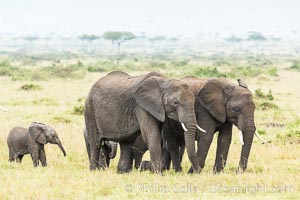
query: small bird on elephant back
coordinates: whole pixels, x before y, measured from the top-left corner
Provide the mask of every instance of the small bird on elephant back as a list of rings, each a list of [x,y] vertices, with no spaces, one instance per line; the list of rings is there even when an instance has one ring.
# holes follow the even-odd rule
[[[43,167],[47,166],[45,148],[44,150],[44,145],[48,143],[57,144],[63,153],[64,156],[66,156],[66,153],[58,136],[55,130],[50,126],[40,123],[34,122],[27,128],[19,127],[15,127],[10,131],[7,139],[7,143],[9,150],[9,161],[11,162],[15,161],[21,163],[23,156],[30,153],[33,163],[34,167],[37,167],[40,161]]]

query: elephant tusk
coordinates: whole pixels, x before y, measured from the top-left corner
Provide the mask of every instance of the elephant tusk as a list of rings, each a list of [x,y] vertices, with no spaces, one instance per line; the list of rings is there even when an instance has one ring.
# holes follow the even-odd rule
[[[0,111],[1,110],[5,112],[8,112],[8,110],[2,107],[0,107]]]
[[[189,130],[185,127],[184,123],[181,123],[181,125],[184,131],[188,131]]]
[[[268,142],[262,138],[257,131],[255,131],[255,135],[262,141],[262,145],[263,144]]]
[[[200,131],[205,132],[207,131],[203,129],[202,129],[197,123],[196,126]]]
[[[243,136],[242,132],[243,131],[239,130],[239,139],[242,145],[244,145]]]

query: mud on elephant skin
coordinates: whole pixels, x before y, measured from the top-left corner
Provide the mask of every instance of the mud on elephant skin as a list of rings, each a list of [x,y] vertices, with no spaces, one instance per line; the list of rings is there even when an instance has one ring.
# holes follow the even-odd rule
[[[118,144],[117,142],[109,141],[104,141],[100,150],[99,161],[98,160],[100,168],[104,169],[110,166],[110,160],[115,158],[117,151]],[[90,144],[86,128],[83,129],[83,130],[86,147],[87,152],[89,160],[90,162],[91,157]]]
[[[154,72],[139,76],[130,76],[123,72],[111,72],[96,82],[92,87],[86,100],[85,107],[85,121],[90,144],[91,153],[90,168],[92,170],[99,168],[98,161],[102,140],[109,140],[119,142],[121,149],[121,157],[122,151],[130,147],[130,143],[126,143],[135,139],[140,131],[143,139],[149,148],[151,161],[153,170],[157,173],[161,173],[162,169],[161,130],[161,126],[167,116],[184,124],[186,130],[184,134],[188,155],[194,169],[198,171],[199,168],[196,159],[195,149],[196,119],[194,108],[194,103],[195,97],[186,84],[182,84],[180,81],[164,77],[159,74]],[[130,169],[124,169],[119,162],[118,171],[130,171]]]
[[[10,131],[7,139],[7,143],[9,150],[9,161],[11,162],[16,161],[21,163],[23,156],[30,153],[33,163],[34,167],[38,166],[40,160],[42,166],[47,166],[46,158],[46,154],[44,149],[44,145],[48,143],[57,144],[66,157],[66,153],[56,132],[52,127],[41,123],[33,122],[28,129],[21,127],[15,127]]]

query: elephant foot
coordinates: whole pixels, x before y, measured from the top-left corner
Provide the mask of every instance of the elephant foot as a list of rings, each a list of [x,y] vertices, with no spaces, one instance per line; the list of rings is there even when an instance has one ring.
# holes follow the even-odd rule
[[[125,169],[127,170],[122,169],[118,169],[117,173],[120,174],[124,174],[129,173],[133,170],[129,169]]]
[[[151,171],[151,161],[142,161],[140,165],[140,171]]]
[[[199,168],[198,172],[197,170],[196,172],[192,166],[191,166],[188,172],[188,174],[199,173],[203,170],[202,169],[200,166]]]
[[[182,172],[182,168],[180,167],[178,168],[176,168],[174,169],[176,173],[178,172]]]
[[[193,167],[190,167],[189,171],[188,169],[188,174],[193,174],[194,172],[194,171]]]
[[[90,170],[93,171],[99,169],[99,166],[95,164],[91,164],[90,166]]]

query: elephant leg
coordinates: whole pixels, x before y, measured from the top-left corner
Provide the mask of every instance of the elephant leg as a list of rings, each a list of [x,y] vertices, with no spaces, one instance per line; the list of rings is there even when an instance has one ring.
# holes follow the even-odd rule
[[[39,150],[35,150],[31,152],[30,153],[33,163],[33,166],[36,167],[38,166],[39,162]]]
[[[175,149],[174,147],[174,150],[170,151],[171,158],[173,167],[176,173],[177,172],[181,172],[182,170],[182,168],[180,164],[179,149],[178,145]]]
[[[181,164],[184,153],[185,149],[185,145],[181,145],[179,148],[179,156],[180,164]]]
[[[99,167],[102,169],[108,168],[109,166],[110,161],[109,156],[109,150],[107,146],[106,145],[102,145],[102,146],[99,153]]]
[[[163,149],[162,162],[162,166],[163,170],[170,170],[171,161],[171,157],[170,152],[169,152],[167,147],[164,147]]]
[[[216,156],[214,167],[214,173],[218,173],[223,170],[226,164],[229,148],[231,143],[232,135],[232,124],[226,123],[219,132],[218,139],[217,147]]]
[[[46,167],[47,166],[46,155],[44,148],[45,147],[42,147],[39,152],[39,159],[43,167]]]
[[[202,133],[202,136],[204,137],[200,137],[200,139],[198,143],[197,158],[198,158],[199,166],[200,171],[204,168],[205,162],[208,152],[209,149],[213,139],[214,133],[215,132],[209,132],[205,133]],[[193,168],[191,167],[189,171],[189,173],[193,173]]]
[[[98,129],[102,127],[97,127],[96,121],[95,120],[95,116],[93,116],[89,119],[87,119],[87,116],[85,116],[86,132],[87,130],[86,134],[88,141],[86,144],[88,143],[89,148],[88,153],[90,160],[90,170],[94,170],[99,169],[99,156],[101,145],[101,141],[100,132],[103,131]],[[95,111],[93,110],[88,110],[92,108],[88,106],[86,108],[86,113],[92,113]]]
[[[173,136],[169,133],[165,134],[167,137],[166,136],[166,141],[167,151],[172,161],[172,164],[175,171],[176,172],[182,171],[182,169],[180,165],[179,154],[179,145],[175,137]]]
[[[132,155],[131,142],[120,142],[120,149],[121,153],[120,158],[118,164],[118,172],[121,173],[127,173],[131,171],[132,171],[133,162]]]
[[[135,153],[137,154],[133,154],[134,164],[134,168],[137,169],[140,167],[142,160],[142,155],[139,153]]]
[[[150,115],[145,111],[140,109],[136,114],[139,123],[142,136],[144,141],[147,145],[150,153],[150,157],[152,165],[152,170],[157,173],[161,173],[162,171],[162,152],[161,137],[160,132],[159,125],[156,119]]]
[[[15,152],[14,154],[13,150],[9,149],[9,162],[11,162],[15,161]]]
[[[86,148],[88,156],[89,162],[91,159],[91,155],[90,146],[86,138],[85,137]]]
[[[100,144],[95,144],[97,143],[93,141],[92,143],[91,141],[90,148],[91,157],[90,160],[90,170],[92,170],[99,169],[99,162],[100,148]]]

